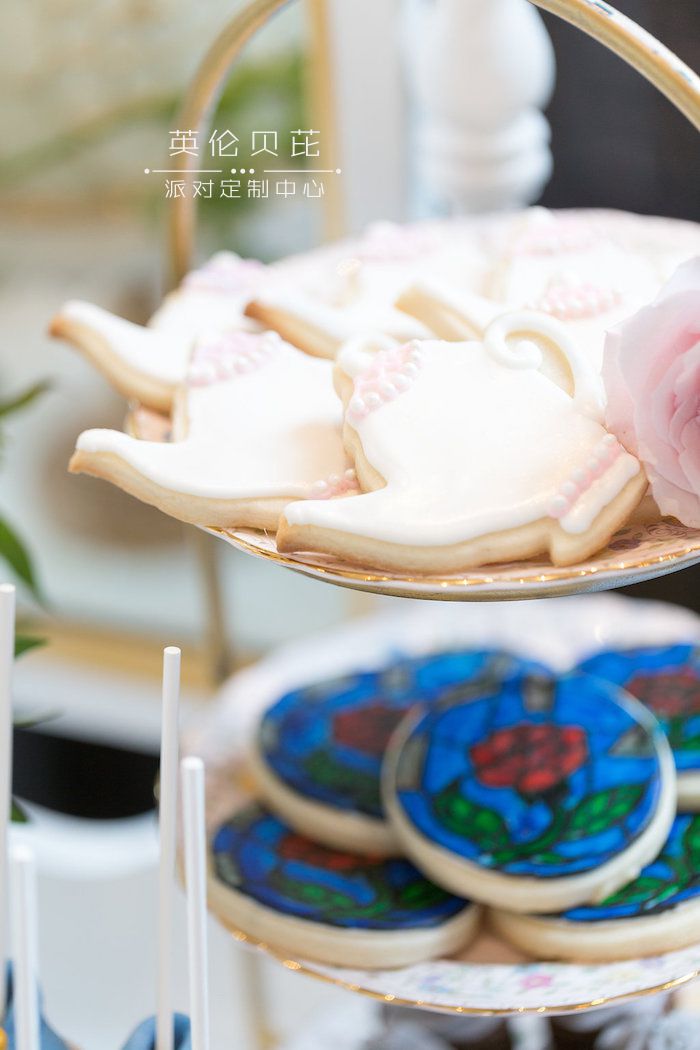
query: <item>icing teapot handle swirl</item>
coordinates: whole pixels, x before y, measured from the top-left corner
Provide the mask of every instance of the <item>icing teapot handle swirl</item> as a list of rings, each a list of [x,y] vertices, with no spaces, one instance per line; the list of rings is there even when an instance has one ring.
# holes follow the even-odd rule
[[[483,338],[484,345],[491,355],[506,366],[512,368],[540,368],[542,361],[542,352],[539,346],[529,338],[533,336],[552,344],[567,362],[573,379],[573,401],[580,412],[598,422],[604,421],[605,393],[602,380],[576,345],[564,326],[554,318],[532,311],[515,311],[501,315],[488,325]]]

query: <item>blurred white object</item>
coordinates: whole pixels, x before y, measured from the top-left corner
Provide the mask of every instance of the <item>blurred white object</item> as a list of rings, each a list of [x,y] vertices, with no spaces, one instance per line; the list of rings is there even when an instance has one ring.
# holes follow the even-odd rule
[[[347,234],[358,233],[369,223],[376,220],[398,221],[405,217],[406,178],[404,120],[404,105],[397,28],[400,18],[400,0],[326,0],[323,9],[327,18],[331,81],[327,88],[332,97],[332,117],[339,150],[337,162],[341,169],[344,221]]]
[[[155,1010],[154,976],[157,963],[158,847],[157,823],[154,814],[113,821],[84,820],[55,813],[24,802],[31,821],[25,825],[11,825],[11,844],[28,843],[36,858],[38,882],[40,972],[46,1015],[58,1032],[66,1033],[72,1043],[93,1050],[114,1050],[137,1023]],[[210,919],[208,933],[211,972],[210,1001],[213,1046],[230,1046],[232,1031],[236,1033],[236,1050],[248,1050],[251,1046],[249,1006],[241,990],[243,950]],[[176,890],[173,945],[173,1007],[187,1012],[186,906],[181,890]]]
[[[610,1023],[598,1036],[594,1045],[595,1050],[700,1050],[700,1031],[697,1014],[684,1011],[673,1011],[664,1016],[659,1016],[658,1012],[640,1009],[638,1004],[637,1009],[629,1009],[618,1019]]]
[[[179,715],[181,650],[169,645],[163,652],[162,717],[159,780],[159,893],[156,1050],[173,1050],[173,1020],[171,979],[172,963],[173,907],[176,856],[179,744]]]
[[[528,659],[537,660],[562,673],[598,649],[700,641],[700,618],[686,609],[661,602],[639,600],[612,594],[598,594],[585,597],[560,597],[549,601],[535,600],[500,603],[404,602],[398,599],[387,600],[383,611],[353,620],[277,648],[256,663],[237,672],[222,687],[206,714],[185,733],[183,752],[201,755],[210,769],[227,767],[252,738],[263,711],[288,691],[330,677],[379,667],[403,655],[414,656],[452,647],[501,648]]]
[[[209,1050],[210,1044],[209,1029],[209,977],[207,931],[206,845],[204,766],[201,760],[195,757],[187,757],[181,763],[181,782],[184,835],[188,931],[188,957],[192,1050]]]
[[[553,87],[555,68],[552,44],[537,10],[525,0],[409,0],[406,10],[404,61],[408,88],[414,104],[414,149],[417,184],[414,209],[420,214],[473,212],[514,207],[537,199],[551,172],[550,129],[541,109],[547,104]]]
[[[12,852],[11,863],[12,875],[14,967],[13,980],[13,998],[15,1007],[17,1043],[19,1050],[39,1050],[38,953],[38,931],[36,877],[34,859],[31,849],[25,845],[16,845]]]

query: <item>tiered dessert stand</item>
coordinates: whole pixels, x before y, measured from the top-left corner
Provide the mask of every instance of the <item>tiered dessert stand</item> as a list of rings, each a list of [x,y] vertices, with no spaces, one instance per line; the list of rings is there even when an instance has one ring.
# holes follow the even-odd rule
[[[400,970],[359,972],[283,957],[266,945],[256,944],[291,970],[301,972],[383,1001],[463,1014],[558,1013],[602,1006],[608,1003],[674,988],[700,974],[700,945],[649,959],[594,965],[530,963],[491,937],[483,937],[463,958],[438,960]],[[238,549],[326,582],[369,592],[435,600],[498,601],[571,594],[626,585],[675,571],[700,561],[700,531],[659,519],[653,511],[634,520],[615,536],[607,548],[584,563],[559,569],[543,561],[491,566],[452,577],[385,575],[314,555],[282,555],[276,549],[273,536],[250,530],[212,530],[213,534]],[[603,43],[646,77],[700,130],[700,79],[661,44],[602,0],[531,0],[537,6],[558,15]],[[225,80],[244,45],[288,0],[250,0],[229,24],[207,54],[187,94],[178,126],[197,129],[205,139],[208,121]],[[174,279],[179,280],[192,268],[197,200],[185,197],[173,200],[170,230]],[[212,819],[221,814],[221,784],[211,784]],[[177,160],[184,179],[194,159],[183,153]],[[238,940],[251,942],[242,931],[231,931]],[[224,792],[231,790],[230,768]]]

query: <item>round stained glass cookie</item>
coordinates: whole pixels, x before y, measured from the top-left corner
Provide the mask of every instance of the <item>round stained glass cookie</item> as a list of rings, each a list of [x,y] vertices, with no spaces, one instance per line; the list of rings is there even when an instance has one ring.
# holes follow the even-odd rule
[[[658,719],[665,731],[674,756],[678,782],[678,805],[680,810],[693,811],[700,809],[700,649],[697,645],[675,644],[665,646],[612,650],[597,653],[580,664],[580,670],[616,683],[642,702]]]
[[[643,706],[606,681],[574,673],[555,680],[526,676],[513,678],[497,687],[476,683],[470,696],[446,699],[418,713],[392,740],[385,767],[385,806],[405,852],[425,873],[449,890],[515,912],[551,912],[602,899],[624,885],[658,854],[668,834],[676,809],[675,769],[662,728]]]
[[[527,670],[547,674],[545,667],[500,651],[459,649],[400,659],[378,669],[319,681],[284,694],[263,716],[251,754],[251,766],[260,797],[276,813],[298,831],[335,848],[389,855],[400,852],[398,843],[384,815],[380,787],[382,762],[390,736],[414,705],[469,687],[478,678],[497,682]]]
[[[246,935],[282,950],[325,963],[372,969],[405,965],[452,953],[468,944],[478,928],[480,908],[437,887],[405,859],[366,857],[330,850],[298,834],[255,802],[240,810],[217,829],[211,844],[209,898],[216,914]]]
[[[700,940],[700,814],[681,814],[676,817],[665,845],[657,858],[647,865],[637,877],[598,904],[581,906],[556,915],[526,916],[494,911],[493,922],[504,937],[529,954],[544,958],[560,958],[587,961],[601,961],[639,957],[686,947]]]

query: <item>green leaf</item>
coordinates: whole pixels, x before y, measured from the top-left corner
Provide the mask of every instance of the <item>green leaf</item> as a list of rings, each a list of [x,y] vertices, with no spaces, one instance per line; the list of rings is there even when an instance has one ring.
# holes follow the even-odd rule
[[[400,902],[404,907],[420,909],[429,907],[443,900],[445,896],[445,891],[427,880],[420,880],[402,887],[398,895]]]
[[[683,751],[700,751],[700,734],[698,734],[693,736],[684,738],[682,737],[673,744],[673,749]]]
[[[605,900],[604,904],[608,905],[640,903],[654,899],[659,895],[670,889],[672,893],[676,892],[677,886],[673,885],[669,887],[667,880],[653,876],[642,875]]]
[[[50,384],[46,381],[40,381],[21,393],[8,400],[0,401],[0,418],[11,414],[27,406],[44,393],[50,388]]]
[[[29,588],[35,597],[39,597],[38,587],[30,557],[22,542],[7,522],[0,518],[0,558],[7,562],[14,572]]]
[[[445,827],[461,837],[468,836],[476,841],[484,851],[491,851],[505,847],[509,842],[509,835],[505,822],[496,811],[476,804],[463,796],[458,789],[448,788],[435,798],[436,814]]]
[[[692,817],[683,835],[683,847],[684,851],[689,858],[693,867],[700,867],[700,814]]]
[[[55,710],[49,710],[41,714],[22,716],[15,716],[13,719],[13,727],[21,729],[31,729],[43,725],[60,717],[60,713]]]
[[[21,635],[16,635],[14,652],[15,658],[30,650],[35,648],[44,646],[46,643],[46,639],[31,636]]]
[[[11,805],[11,821],[14,823],[29,823],[29,818],[25,810],[14,798]]]
[[[605,831],[628,816],[640,802],[644,794],[645,786],[630,784],[596,792],[583,799],[571,814],[567,826],[563,832],[563,838],[568,841],[586,838]]]
[[[566,863],[566,858],[565,858],[553,851],[548,851],[546,850],[535,854],[530,858],[533,863],[538,864],[544,864],[549,865]]]

